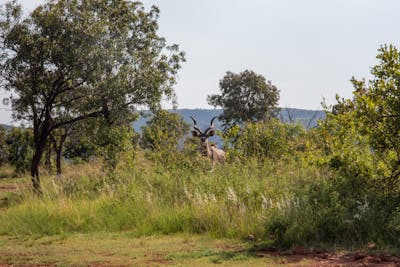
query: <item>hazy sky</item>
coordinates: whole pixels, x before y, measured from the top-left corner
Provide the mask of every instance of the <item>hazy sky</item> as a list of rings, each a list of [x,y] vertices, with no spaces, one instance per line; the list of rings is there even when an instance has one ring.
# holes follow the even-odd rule
[[[179,73],[179,79],[176,90],[178,96],[179,108],[209,108],[206,99],[207,95],[219,92],[218,82],[227,71],[239,72],[249,69],[263,75],[281,90],[280,106],[313,109],[319,109],[323,96],[332,104],[336,93],[345,97],[351,97],[352,87],[349,80],[352,76],[369,78],[370,67],[376,63],[377,50],[381,44],[390,43],[400,46],[400,0],[225,0],[143,0],[145,6],[158,5],[161,10],[159,22],[161,35],[165,37],[170,44],[174,43],[179,44],[182,50],[186,52],[187,61]],[[31,10],[43,1],[21,0],[25,10]],[[0,0],[1,5],[7,1]]]

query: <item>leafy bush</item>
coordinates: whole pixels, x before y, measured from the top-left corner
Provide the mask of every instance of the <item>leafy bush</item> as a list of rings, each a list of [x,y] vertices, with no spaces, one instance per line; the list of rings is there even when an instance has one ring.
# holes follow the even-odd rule
[[[67,159],[71,159],[78,162],[82,161],[86,161],[87,162],[93,157],[96,155],[96,148],[94,144],[90,142],[89,137],[88,137],[81,133],[73,133],[70,137],[66,142],[65,144],[64,155]]]
[[[158,110],[147,123],[147,125],[142,127],[142,134],[140,143],[143,148],[149,150],[147,154],[150,158],[167,163],[171,161],[178,161],[182,158],[179,154],[180,146],[184,142],[184,138],[187,134],[189,130],[189,125],[183,121],[183,119],[179,114],[170,112],[166,110]]]
[[[6,140],[7,138],[7,130],[1,126],[0,127],[0,166],[8,162],[8,149]]]
[[[33,135],[31,129],[25,129],[14,127],[8,133],[6,139],[8,153],[8,161],[11,165],[15,167],[16,173],[21,173],[25,171],[29,170],[30,165],[33,154]]]
[[[227,148],[231,155],[238,155],[246,157],[268,158],[277,159],[301,149],[300,144],[301,144],[300,139],[304,136],[305,132],[304,128],[298,124],[287,124],[279,122],[278,120],[273,119],[265,122],[246,123],[241,131],[238,125],[233,127],[226,132],[223,137],[225,141],[225,147]]]

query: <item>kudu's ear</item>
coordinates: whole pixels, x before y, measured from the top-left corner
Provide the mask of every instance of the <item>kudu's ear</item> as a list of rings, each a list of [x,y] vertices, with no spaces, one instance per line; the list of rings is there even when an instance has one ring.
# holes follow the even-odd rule
[[[191,132],[193,137],[197,137],[200,136],[198,132],[199,131],[192,130]]]
[[[215,130],[210,130],[207,135],[210,136],[214,136],[215,132]]]

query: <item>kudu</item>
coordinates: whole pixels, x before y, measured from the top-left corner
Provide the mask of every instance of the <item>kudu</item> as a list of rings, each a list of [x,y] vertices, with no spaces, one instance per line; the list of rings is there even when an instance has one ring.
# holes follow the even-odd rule
[[[192,132],[192,136],[195,137],[199,138],[201,142],[201,151],[203,155],[207,156],[212,159],[213,163],[218,162],[222,163],[225,162],[226,158],[225,152],[222,150],[217,148],[216,145],[212,144],[209,143],[208,139],[210,136],[214,136],[215,132],[214,124],[213,123],[216,117],[213,117],[210,123],[210,127],[207,128],[204,132],[199,129],[197,125],[197,121],[191,116],[189,117],[192,119],[194,124]]]

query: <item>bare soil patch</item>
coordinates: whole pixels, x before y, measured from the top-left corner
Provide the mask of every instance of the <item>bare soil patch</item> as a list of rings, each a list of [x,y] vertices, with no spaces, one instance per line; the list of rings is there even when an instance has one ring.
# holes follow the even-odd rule
[[[317,249],[309,249],[302,247],[297,247],[290,251],[279,250],[273,247],[254,250],[254,246],[248,243],[229,239],[220,239],[216,240],[203,235],[170,235],[137,237],[131,236],[129,232],[109,233],[75,234],[67,236],[58,236],[34,238],[7,236],[0,236],[0,267],[23,266],[91,266],[95,267],[116,266],[187,266],[195,267],[218,266],[240,267],[245,266],[253,266],[274,267],[278,266],[299,267],[362,267],[400,266],[400,257],[386,253],[371,253],[367,249],[354,252],[346,252]]]
[[[1,186],[0,187],[0,192],[3,191],[3,192],[7,192],[16,191],[17,187],[13,185],[3,185]]]
[[[280,264],[292,264],[306,260],[311,260],[316,263],[311,266],[332,267],[367,267],[400,266],[400,257],[384,253],[373,255],[363,252],[341,253],[331,252],[323,250],[308,250],[302,247],[297,247],[293,251],[287,252],[280,251],[274,248],[269,248],[257,251],[255,254],[260,257],[275,257],[280,258]]]

